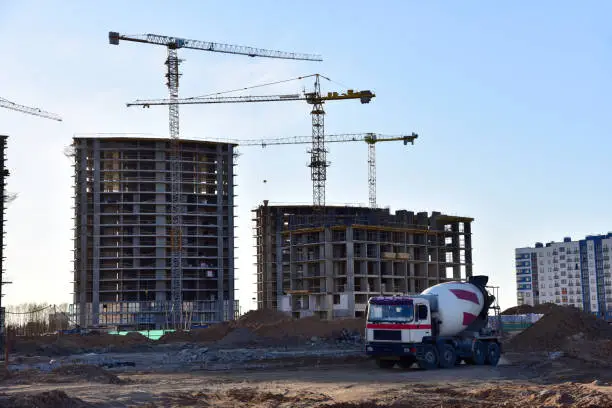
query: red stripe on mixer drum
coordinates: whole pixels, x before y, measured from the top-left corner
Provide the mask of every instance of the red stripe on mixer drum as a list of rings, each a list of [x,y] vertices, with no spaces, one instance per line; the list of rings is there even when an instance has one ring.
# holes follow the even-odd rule
[[[473,292],[461,289],[450,289],[450,293],[451,292],[458,298],[464,300],[470,301],[478,305],[480,304],[477,295]]]
[[[469,313],[463,312],[463,325],[466,326],[467,326],[473,322],[477,317],[478,316]]]

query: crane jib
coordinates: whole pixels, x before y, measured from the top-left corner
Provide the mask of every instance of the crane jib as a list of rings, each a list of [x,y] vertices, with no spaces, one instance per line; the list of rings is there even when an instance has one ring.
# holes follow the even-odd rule
[[[109,44],[118,45],[120,40],[166,46],[172,49],[184,48],[207,51],[244,55],[251,57],[260,57],[301,60],[316,61],[322,61],[322,56],[315,54],[297,53],[272,50],[236,45],[186,39],[178,37],[173,37],[154,34],[136,35],[122,35],[117,32],[109,32]]]

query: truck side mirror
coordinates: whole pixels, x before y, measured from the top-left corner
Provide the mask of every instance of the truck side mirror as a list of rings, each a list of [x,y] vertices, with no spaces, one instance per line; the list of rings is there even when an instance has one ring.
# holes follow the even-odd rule
[[[426,305],[421,305],[423,304],[419,305],[418,306],[417,312],[418,320],[426,320],[428,315],[428,309]]]

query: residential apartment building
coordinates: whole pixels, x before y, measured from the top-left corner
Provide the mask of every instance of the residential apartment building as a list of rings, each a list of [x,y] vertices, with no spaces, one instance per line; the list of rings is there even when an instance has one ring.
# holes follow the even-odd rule
[[[515,252],[517,291],[517,301],[519,305],[524,304],[534,305],[546,303],[574,306],[602,317],[612,318],[612,270],[610,258],[612,251],[612,232],[605,235],[594,235],[578,241],[573,241],[567,236],[562,242],[536,243],[534,247],[517,248]]]
[[[143,329],[157,329],[228,320],[233,318],[236,308],[234,293],[234,144],[180,140],[180,191],[178,208],[181,218],[178,234],[171,234],[171,139],[128,137],[82,136],[74,138],[75,188],[74,296],[73,315],[82,327],[116,326],[126,330]],[[171,248],[180,247],[179,286],[171,275]],[[179,290],[180,323],[170,320],[177,312],[170,292]]]
[[[472,275],[471,218],[433,213],[398,210],[393,214],[387,209],[376,209],[364,207],[326,206],[324,215],[311,206],[289,205],[269,206],[266,201],[255,210],[257,258],[257,297],[258,309],[271,309],[289,312],[297,318],[315,315],[324,319],[359,316],[364,314],[368,298],[377,295],[394,295],[419,292],[438,283],[450,280],[464,279]]]

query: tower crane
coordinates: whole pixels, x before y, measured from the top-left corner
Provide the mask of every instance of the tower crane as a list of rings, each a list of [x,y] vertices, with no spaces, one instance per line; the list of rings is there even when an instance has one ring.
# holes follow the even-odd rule
[[[314,88],[313,92],[306,92],[302,95],[298,94],[258,96],[208,97],[198,97],[178,99],[138,100],[127,104],[128,107],[133,106],[149,107],[155,105],[192,104],[242,103],[247,102],[270,102],[293,101],[305,101],[312,106],[311,114],[312,118],[312,131],[310,156],[311,179],[313,183],[313,206],[320,208],[325,206],[325,194],[326,170],[329,165],[326,157],[327,151],[325,147],[324,120],[325,112],[322,105],[327,101],[357,99],[363,104],[368,104],[375,95],[371,90],[355,91],[350,89],[345,93],[329,92],[325,95],[321,95],[320,84],[320,77],[327,78],[319,74],[314,74],[298,78],[315,77]]]
[[[1,97],[0,98],[0,107],[9,109],[28,114],[45,118],[57,121],[62,121],[61,117],[53,113],[48,112],[40,109],[22,105],[17,104]]]
[[[365,142],[368,146],[368,177],[369,205],[372,209],[377,207],[376,198],[376,154],[375,145],[380,142],[397,141],[403,141],[405,146],[409,143],[414,144],[414,140],[418,138],[418,134],[412,132],[412,135],[384,135],[372,133],[326,135],[326,143],[353,142]],[[278,145],[301,144],[307,144],[311,143],[309,136],[296,136],[293,137],[270,139],[235,140],[231,141],[241,146],[260,146],[264,148],[268,146]]]
[[[4,282],[2,277],[3,271],[2,262],[3,264],[4,232],[4,207],[5,203],[13,200],[17,195],[8,195],[4,192],[5,178],[9,176],[9,170],[4,168],[4,159],[2,159],[0,174],[0,198],[2,199],[0,211],[0,353],[4,355],[5,310],[2,304],[2,286],[12,282]],[[0,107],[9,109],[23,113],[41,117],[57,121],[62,121],[61,117],[57,115],[40,109],[18,104],[1,97],[0,98]],[[7,136],[3,136],[1,141],[2,147],[0,154],[4,155],[4,150]]]
[[[179,86],[179,65],[181,61],[178,57],[178,49],[182,48],[247,56],[299,60],[322,61],[321,57],[317,55],[269,50],[250,47],[172,37],[154,34],[134,35],[123,35],[116,32],[108,32],[109,44],[118,45],[120,40],[148,44],[165,46],[167,50],[167,58],[165,62],[167,66],[166,81],[169,92],[169,130],[171,141],[170,157],[171,191],[171,282],[172,321],[175,328],[180,324],[179,319],[182,313],[182,218],[179,210],[181,190],[181,171],[179,133],[179,107],[177,102]]]

